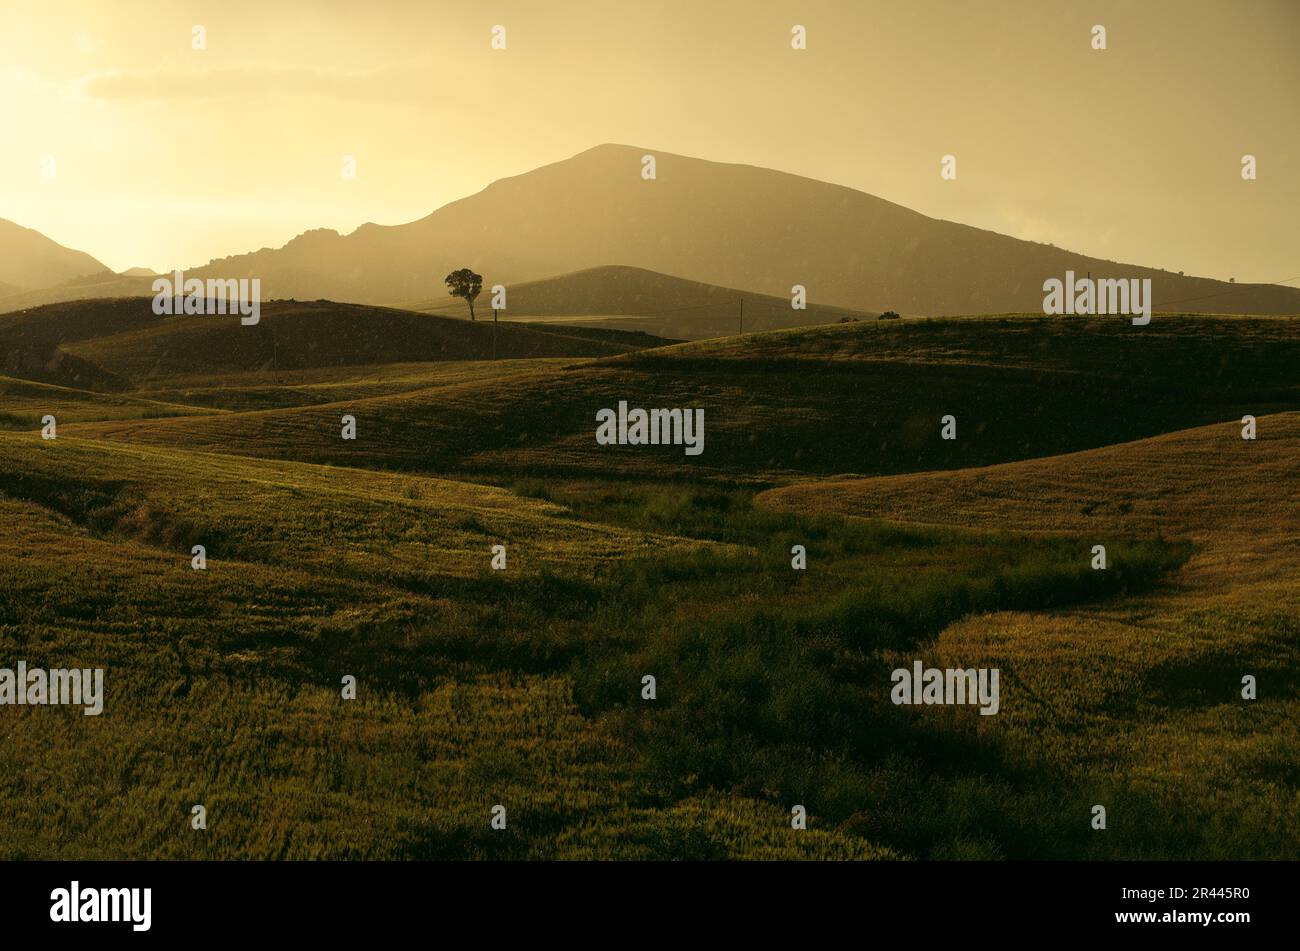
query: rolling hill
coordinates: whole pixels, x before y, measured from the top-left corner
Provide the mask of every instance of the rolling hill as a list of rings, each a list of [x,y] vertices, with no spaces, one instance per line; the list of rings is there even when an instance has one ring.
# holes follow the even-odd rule
[[[1093,529],[1139,535],[1165,533],[1234,544],[1248,538],[1277,545],[1293,561],[1300,561],[1293,540],[1300,528],[1300,474],[1293,462],[1300,447],[1300,411],[1259,416],[1256,440],[1243,440],[1238,419],[1059,456],[1049,456],[990,466],[889,476],[797,483],[768,490],[757,498],[761,504],[792,511],[818,511],[862,518],[885,518],[894,522],[987,528],[1002,525],[1025,531],[1086,533]],[[1216,566],[1240,578],[1254,573],[1249,559],[1235,559]]]
[[[0,853],[4,858],[412,858],[570,856],[651,857],[700,821],[717,827],[711,837],[737,853],[760,842],[779,857],[888,858],[890,851],[821,830],[797,839],[781,835],[780,807],[701,795],[651,811],[629,791],[630,756],[574,708],[571,685],[562,672],[483,664],[478,631],[488,632],[497,651],[506,639],[565,656],[556,601],[589,585],[593,567],[653,553],[685,557],[704,549],[726,555],[726,546],[578,521],[556,506],[495,488],[399,475],[336,469],[0,433],[0,515],[8,529],[0,540],[0,613],[7,631],[23,631],[21,654],[31,662],[108,668],[104,715],[87,731],[79,708],[8,719],[0,756]],[[211,837],[178,833],[174,804],[199,797],[222,819]],[[483,834],[482,811],[504,797],[522,834]],[[574,842],[566,826],[586,820],[610,830],[606,843]],[[492,543],[510,542],[509,576],[487,567]],[[357,701],[340,706],[338,685],[346,674],[360,682]],[[206,569],[191,570],[190,545],[207,546]],[[93,796],[95,809],[66,811],[63,803]],[[535,602],[534,615],[518,617],[519,605]]]
[[[259,324],[244,326],[235,316],[193,316],[159,317],[152,312],[151,298],[127,298],[61,303],[0,316],[0,372],[22,378],[89,389],[126,389],[146,379],[198,373],[212,374],[425,361],[602,356],[668,341],[642,334],[592,330],[569,333],[562,327],[526,327],[514,324],[477,323],[383,308],[325,302],[274,301],[263,306]]]
[[[501,324],[522,357],[473,360],[491,324],[328,302],[267,304],[257,328],[218,318],[157,319],[145,299],[56,306],[0,319],[0,344],[110,377],[119,393],[0,378],[12,415],[0,427],[33,429],[45,408],[61,415],[58,440],[0,431],[0,511],[15,528],[0,539],[3,622],[24,635],[28,661],[109,667],[114,707],[93,735],[29,714],[0,748],[0,854],[7,857],[364,858],[828,858],[1295,857],[1296,571],[1295,454],[1300,432],[1300,319],[1173,317],[1136,329],[1124,321],[1018,317],[868,321],[630,350],[612,330]],[[955,668],[995,666],[1003,675],[1000,715],[891,704],[889,671],[914,659]],[[677,447],[596,446],[593,411],[623,399],[640,406],[701,406],[708,412],[705,454],[692,460]],[[219,822],[211,836],[190,836],[181,805],[203,800]],[[299,368],[239,340],[244,331],[270,330]],[[377,363],[407,350],[417,330],[444,359]],[[483,818],[493,803],[510,803],[511,833],[493,833]],[[1261,702],[1244,705],[1236,695],[1243,671],[1260,677]],[[1113,819],[1105,837],[1088,829],[1088,808],[1102,802]],[[788,803],[806,803],[813,825],[791,834]],[[73,763],[30,788],[33,763]],[[1260,440],[1239,439],[1241,413],[1259,415]],[[637,693],[648,670],[662,687],[652,708]],[[65,802],[90,790],[98,806],[68,815]],[[791,571],[791,545],[807,545],[808,571]],[[1107,545],[1109,571],[1089,568],[1094,543]],[[958,439],[940,439],[939,416],[956,414]],[[341,415],[357,416],[357,440],[340,440]],[[488,566],[494,544],[509,549],[508,571]],[[343,676],[357,676],[357,700],[340,700]],[[190,568],[191,545],[207,546],[207,568]]]
[[[83,420],[102,420],[112,418],[137,418],[209,412],[200,406],[151,398],[83,389],[0,376],[0,429],[38,429],[45,415],[54,415],[59,424]]]
[[[597,518],[499,488],[412,475],[100,442],[0,432],[0,514],[13,529],[0,536],[0,613],[31,665],[105,667],[111,679],[103,716],[87,731],[76,708],[16,717],[0,752],[0,855],[6,858],[884,858],[971,850],[969,823],[953,827],[977,789],[979,831],[1008,833],[1010,855],[1133,854],[1145,845],[1137,834],[1100,840],[1068,820],[1085,803],[1043,771],[1025,777],[956,721],[939,731],[889,703],[881,645],[924,642],[967,609],[1086,602],[1149,586],[1178,561],[1159,543],[1115,547],[1139,569],[1100,578],[1078,565],[1075,541],[908,532],[795,518],[750,518],[712,503],[666,515],[657,499],[659,530],[620,525],[618,510]],[[952,809],[892,823],[923,779],[941,803],[967,791]],[[792,573],[785,562],[789,535],[815,541],[817,571]],[[653,708],[635,699],[644,670],[654,670],[666,687]],[[210,811],[213,835],[191,835],[184,810],[199,801]],[[512,825],[501,835],[482,820],[494,803],[508,803]],[[815,821],[794,833],[786,803],[797,794]],[[494,544],[508,546],[509,566],[495,571],[489,562]],[[89,794],[96,808],[67,811],[67,801]],[[203,569],[193,567],[193,545],[206,548]],[[1040,805],[1063,801],[1063,819]],[[355,699],[339,690],[354,678]]]
[[[0,293],[0,315],[33,309],[56,303],[99,300],[108,298],[135,297],[153,293],[151,288],[153,279],[142,276],[119,275],[107,270],[68,280],[56,285],[34,289],[14,289],[9,293]]]
[[[490,284],[513,285],[616,263],[776,297],[788,297],[792,284],[805,284],[811,301],[858,310],[932,314],[1041,312],[1044,280],[1071,269],[1082,276],[1151,278],[1156,311],[1196,310],[1239,313],[1300,313],[1300,289],[1267,285],[1236,285],[1101,259],[926,216],[863,192],[782,172],[657,152],[657,179],[641,179],[641,157],[653,150],[623,145],[602,145],[560,162],[497,181],[475,195],[450,203],[418,221],[396,226],[365,225],[345,236],[329,230],[308,231],[281,247],[215,260],[200,273],[219,277],[261,277],[268,296],[317,297],[387,304],[428,299],[441,274],[470,265]]]
[[[998,319],[908,319],[767,332],[559,364],[519,362],[441,386],[424,373],[410,376],[405,391],[340,390],[334,403],[303,394],[300,404],[218,416],[77,424],[70,432],[210,451],[423,471],[523,476],[612,474],[660,479],[784,482],[806,475],[879,474],[977,466],[1095,447],[1217,421],[1300,408],[1294,368],[1300,358],[1300,320],[1174,317],[1136,329],[1121,320]],[[699,407],[706,411],[706,446],[702,456],[686,457],[680,446],[599,446],[594,439],[595,413],[624,399],[633,407]],[[162,401],[185,401],[172,385],[140,379],[135,395]],[[356,416],[363,434],[355,443],[338,440],[338,419],[345,412]],[[224,398],[214,390],[212,406],[248,409],[248,395],[233,387]],[[957,418],[957,440],[941,439],[941,419],[950,413]],[[94,344],[70,348],[81,360],[104,359]],[[126,364],[107,360],[103,368],[121,372]]]
[[[1001,726],[1002,739],[1050,771],[1058,770],[1103,799],[1097,776],[1124,776],[1131,793],[1163,803],[1173,820],[1200,829],[1200,853],[1287,856],[1300,840],[1296,817],[1297,776],[1294,755],[1300,706],[1300,662],[1296,619],[1300,614],[1300,469],[1300,412],[1259,416],[1257,439],[1243,440],[1238,419],[1067,455],[963,470],[789,485],[758,495],[756,504],[769,511],[924,525],[1072,536],[1081,540],[1079,558],[1090,558],[1093,544],[1112,546],[1121,537],[1191,539],[1196,552],[1167,585],[1096,612],[1004,612],[968,618],[946,630],[930,656],[932,664],[993,664],[1014,672],[1018,701]],[[1245,675],[1257,678],[1258,700],[1242,698]]]

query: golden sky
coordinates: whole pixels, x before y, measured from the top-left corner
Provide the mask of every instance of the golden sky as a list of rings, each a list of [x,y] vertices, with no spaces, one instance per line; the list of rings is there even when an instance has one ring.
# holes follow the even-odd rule
[[[1118,260],[1225,279],[1271,281],[1300,275],[1300,2],[981,0],[798,2],[679,0],[448,0],[444,2],[229,0],[0,1],[0,214],[115,267],[171,268],[282,243],[308,228],[408,222],[489,183],[609,142],[771,167],[861,189],[927,214]],[[1257,155],[1258,181],[1241,181],[1241,156]],[[807,27],[808,50],[789,48],[793,24]],[[940,159],[957,156],[957,181],[940,180]],[[1107,27],[1107,51],[1090,48],[1092,25]],[[505,25],[507,50],[490,49],[490,30]],[[190,48],[195,24],[206,27],[207,50]],[[356,156],[356,181],[340,176],[344,155]],[[44,156],[56,159],[54,180],[42,178]]]

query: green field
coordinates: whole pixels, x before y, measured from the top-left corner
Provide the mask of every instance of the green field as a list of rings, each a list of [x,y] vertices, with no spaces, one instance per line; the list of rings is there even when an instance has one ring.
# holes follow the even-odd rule
[[[0,319],[0,512],[0,666],[105,667],[104,715],[57,707],[0,707],[0,858],[1300,858],[1300,772],[1295,769],[1299,614],[1300,322],[1291,319],[1159,318],[1145,329],[1113,321],[1016,317],[852,323],[659,347],[645,338],[515,326],[491,347],[491,324],[323,304],[268,306],[260,327],[142,319],[139,301],[66,304]],[[1002,670],[1001,712],[891,704],[890,671],[913,663]],[[707,448],[597,446],[594,413],[623,399],[642,407],[705,407]],[[1240,699],[1242,675],[1258,677],[1259,700]],[[1242,441],[1240,417],[1258,416],[1258,440]],[[207,806],[208,829],[189,828],[193,804]],[[957,439],[939,438],[944,414],[957,416]],[[1107,806],[1107,830],[1089,826],[1094,804]],[[39,436],[45,414],[58,417],[58,439]],[[1107,546],[1107,571],[1090,567],[1095,544]],[[507,829],[489,826],[494,804],[508,809]],[[791,828],[792,806],[807,808],[808,829]],[[342,416],[356,417],[357,439],[340,438]],[[207,569],[191,568],[191,546],[206,547]],[[357,699],[340,697],[343,677],[357,677]],[[793,546],[806,547],[807,569],[791,568]],[[507,550],[505,570],[492,568],[493,545]]]

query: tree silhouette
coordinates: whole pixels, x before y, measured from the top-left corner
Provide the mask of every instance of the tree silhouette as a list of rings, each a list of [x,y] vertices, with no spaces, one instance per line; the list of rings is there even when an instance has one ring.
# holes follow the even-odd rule
[[[474,301],[482,290],[482,276],[467,268],[462,268],[449,273],[445,279],[450,295],[466,299],[469,306],[471,321],[475,321]]]

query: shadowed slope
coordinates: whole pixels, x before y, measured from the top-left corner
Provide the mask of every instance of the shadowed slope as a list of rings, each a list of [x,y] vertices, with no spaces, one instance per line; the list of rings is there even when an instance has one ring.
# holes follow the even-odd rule
[[[1032,319],[905,321],[784,331],[684,345],[565,365],[517,366],[501,378],[457,376],[459,383],[359,399],[350,393],[331,404],[210,418],[95,424],[86,434],[214,451],[437,472],[582,473],[785,482],[802,474],[883,473],[966,467],[1061,453],[1253,414],[1300,407],[1293,368],[1300,360],[1300,322],[1172,318],[1142,329],[1113,322]],[[600,446],[595,441],[595,413],[624,401],[631,407],[691,407],[705,410],[705,446],[702,456],[687,457],[681,446]],[[344,412],[358,417],[358,440],[339,440],[339,419]],[[941,419],[957,416],[958,440],[941,439]]]
[[[493,329],[490,322],[476,323],[397,310],[327,302],[271,301],[262,306],[259,323],[244,326],[239,316],[211,315],[166,317],[153,314],[151,298],[124,298],[53,305],[0,317],[0,365],[11,374],[60,384],[88,377],[87,388],[121,388],[151,378],[200,373],[207,374],[406,362],[504,358],[577,357],[617,354],[660,341],[637,334],[566,332],[564,327],[532,328],[506,324]],[[60,368],[69,361],[74,369]]]
[[[1257,440],[1242,440],[1240,421],[1231,421],[1069,455],[1041,458],[988,467],[870,479],[850,479],[785,486],[760,495],[760,501],[773,507],[921,523],[1078,532],[1093,529],[1139,534],[1188,535],[1202,539],[1245,538],[1261,541],[1300,538],[1300,412],[1259,417]]]
[[[508,289],[508,307],[500,316],[513,320],[548,318],[556,322],[642,331],[670,338],[693,340],[776,329],[835,323],[843,319],[861,319],[868,316],[860,312],[808,303],[806,309],[794,310],[790,296],[775,297],[677,278],[636,267],[607,266],[515,285]],[[453,316],[464,314],[464,302],[432,300],[415,307],[419,310]]]
[[[760,495],[756,502],[773,509],[982,529],[1064,532],[1083,539],[1078,558],[1091,560],[1093,543],[1113,547],[1119,536],[1180,536],[1193,538],[1199,550],[1164,590],[1125,599],[1097,612],[1004,612],[966,619],[946,629],[924,660],[938,666],[997,666],[1004,672],[1004,706],[996,728],[1003,742],[1020,750],[1023,761],[1074,776],[1095,802],[1107,805],[1117,836],[1152,835],[1145,848],[1160,851],[1154,840],[1183,823],[1197,828],[1199,857],[1296,857],[1300,834],[1295,807],[1300,791],[1293,751],[1300,742],[1300,545],[1300,413],[1260,416],[1257,441],[1245,441],[1235,421],[1070,455],[960,471],[786,486]],[[1149,798],[1139,815],[1118,806],[1123,791]],[[1257,683],[1257,700],[1242,697],[1247,675]]]

